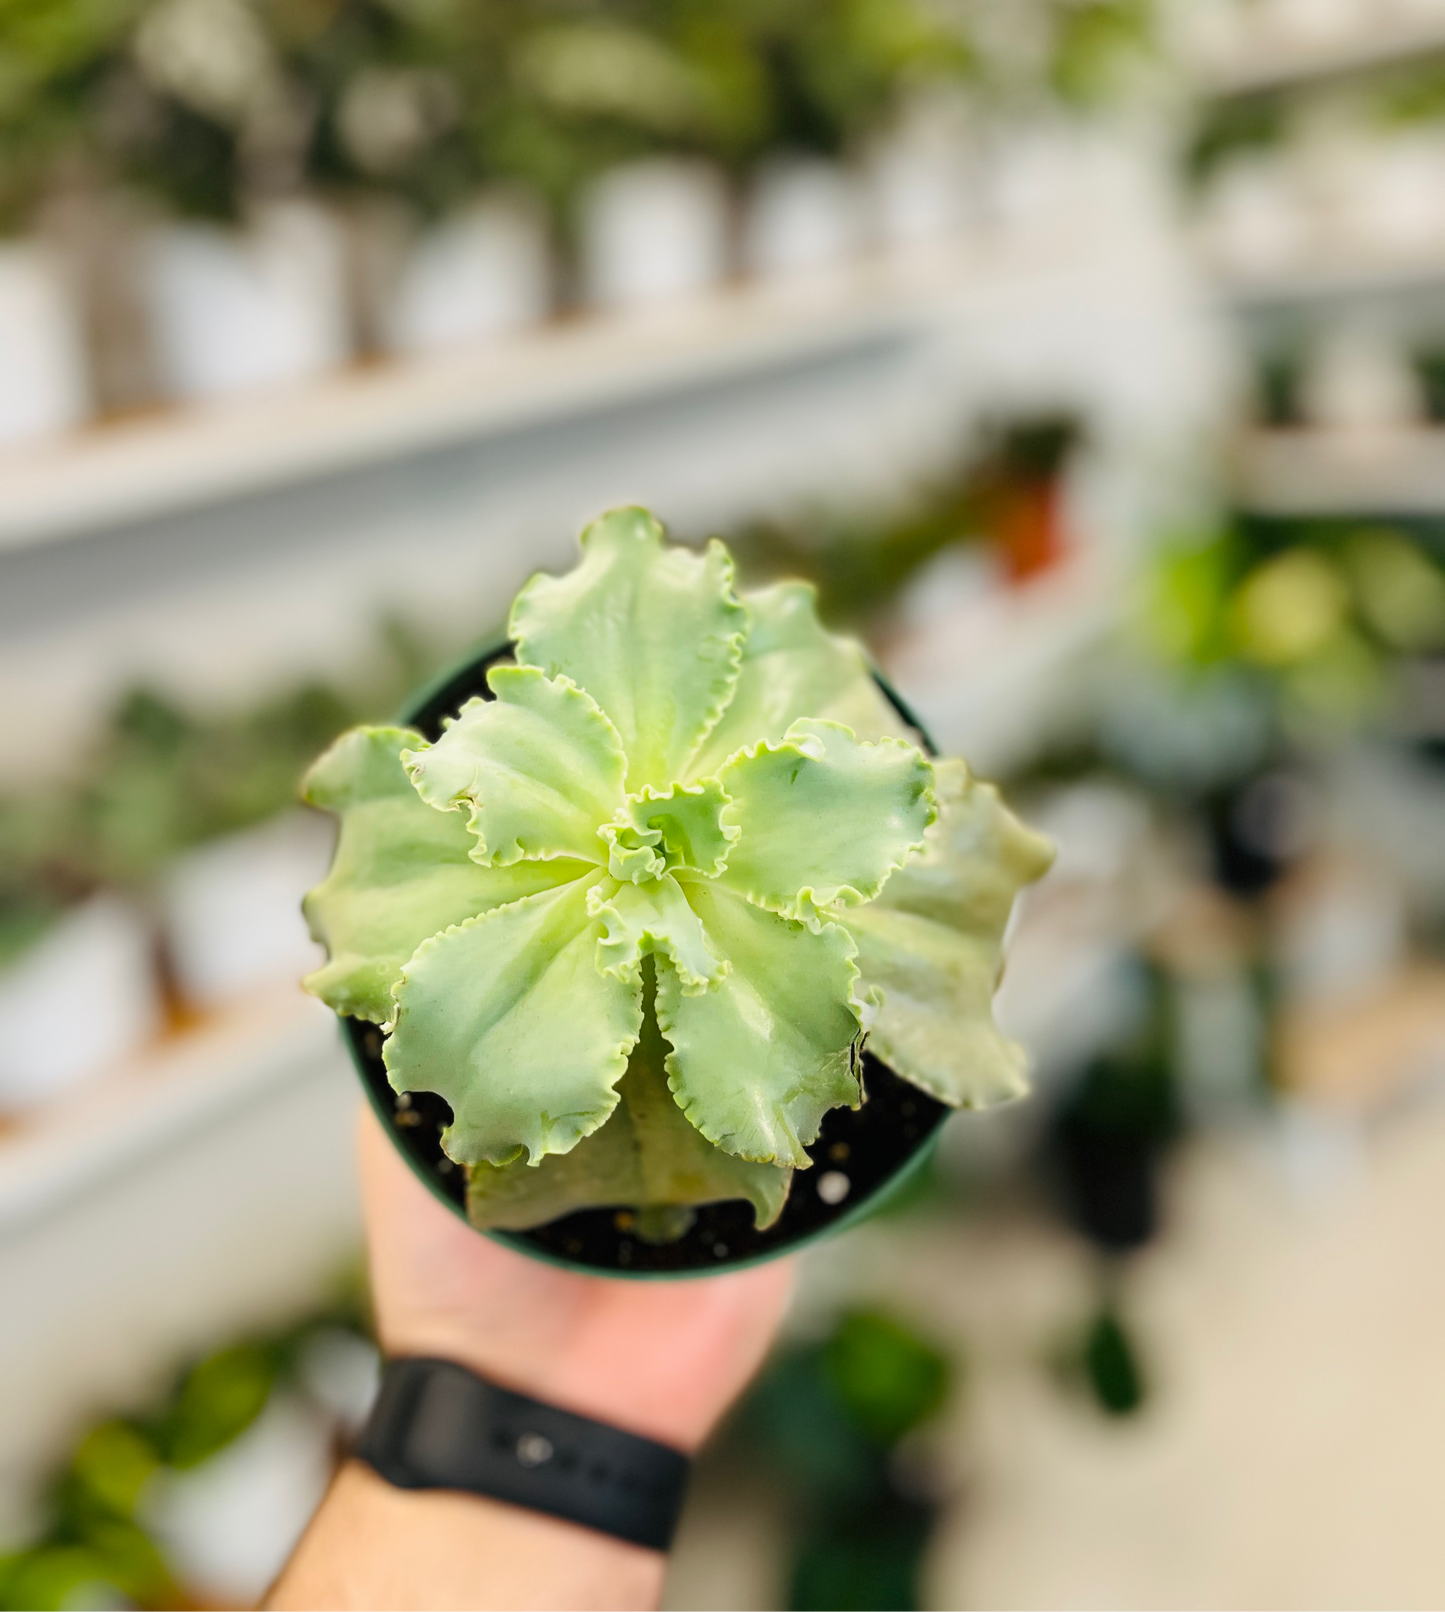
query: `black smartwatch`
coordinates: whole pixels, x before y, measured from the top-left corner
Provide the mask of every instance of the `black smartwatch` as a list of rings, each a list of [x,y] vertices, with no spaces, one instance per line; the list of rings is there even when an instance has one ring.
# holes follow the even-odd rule
[[[665,1552],[672,1542],[691,1464],[681,1451],[497,1386],[456,1363],[440,1359],[404,1357],[387,1362],[377,1400],[352,1452],[395,1486],[413,1490],[442,1489],[476,1494],[561,1518],[641,1546]]]

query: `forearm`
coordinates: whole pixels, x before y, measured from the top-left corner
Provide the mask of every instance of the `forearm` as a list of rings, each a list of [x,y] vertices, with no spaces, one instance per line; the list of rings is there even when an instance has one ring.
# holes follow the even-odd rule
[[[409,1608],[648,1608],[659,1604],[665,1565],[662,1555],[543,1515],[478,1497],[444,1492],[415,1492],[393,1488],[362,1463],[351,1460],[343,1468],[266,1604],[274,1609]]]

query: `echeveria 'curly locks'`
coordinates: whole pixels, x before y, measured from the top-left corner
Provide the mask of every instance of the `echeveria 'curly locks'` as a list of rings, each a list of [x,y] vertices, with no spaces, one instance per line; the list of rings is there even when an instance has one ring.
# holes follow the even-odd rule
[[[645,510],[622,509],[584,531],[582,563],[564,577],[534,576],[515,601],[509,626],[517,660],[487,674],[493,698],[468,701],[432,745],[409,728],[369,727],[345,734],[310,772],[305,798],[341,817],[336,861],[305,907],[330,960],[304,983],[337,1011],[383,1025],[385,1066],[396,1089],[438,1092],[454,1112],[442,1143],[469,1171],[471,1217],[481,1226],[529,1227],[581,1207],[607,1204],[657,1210],[741,1196],[765,1225],[776,1217],[828,1109],[861,1102],[856,1053],[865,1031],[899,1074],[950,1104],[979,1107],[1022,1091],[1022,1054],[991,1023],[1003,931],[1015,893],[1048,866],[1049,850],[956,762],[929,763],[876,688],[859,649],[822,631],[808,587],[787,583],[738,597],[727,551],[716,541],[702,554],[670,546]]]

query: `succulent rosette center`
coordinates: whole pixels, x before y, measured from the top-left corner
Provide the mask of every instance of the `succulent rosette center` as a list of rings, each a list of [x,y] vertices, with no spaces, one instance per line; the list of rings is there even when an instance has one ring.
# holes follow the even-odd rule
[[[775,1217],[828,1109],[862,1102],[856,1052],[874,1011],[887,1012],[887,973],[916,972],[920,1013],[937,1015],[961,959],[934,933],[949,922],[917,912],[923,930],[856,927],[906,866],[926,861],[939,799],[977,791],[955,762],[933,767],[880,698],[856,647],[821,631],[807,589],[789,584],[739,598],[722,544],[698,553],[670,546],[645,510],[608,514],[583,533],[581,564],[563,577],[535,576],[516,599],[509,624],[516,662],[489,671],[490,698],[467,701],[433,744],[408,729],[355,729],[312,769],[307,797],[343,818],[335,865],[307,908],[331,961],[306,983],[334,1007],[383,1024],[385,1066],[397,1089],[438,1092],[453,1109],[443,1146],[470,1171],[472,1216],[481,1225],[529,1225],[585,1205],[679,1206],[733,1196],[751,1199],[761,1223]],[[971,816],[1010,846],[975,854],[1001,868],[997,895],[1042,872],[1048,853],[994,802]],[[992,979],[967,993],[982,1065],[1017,1089],[1020,1060],[987,1018]],[[997,976],[997,899],[967,964]],[[932,1091],[948,1083],[908,1068],[899,1071]],[[859,969],[861,951],[878,954],[878,980]]]

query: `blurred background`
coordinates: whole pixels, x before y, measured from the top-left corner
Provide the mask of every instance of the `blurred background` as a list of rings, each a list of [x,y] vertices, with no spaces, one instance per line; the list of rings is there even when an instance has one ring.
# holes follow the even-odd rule
[[[0,1607],[173,1607],[253,1604],[289,1549],[374,1390],[350,1139],[358,1096],[329,1015],[294,986],[313,954],[296,903],[327,863],[331,828],[294,805],[298,772],[328,739],[499,630],[511,593],[534,568],[566,566],[582,522],[615,502],[646,502],[683,538],[727,537],[749,578],[811,576],[831,624],[861,635],[944,749],[964,754],[1061,848],[1019,916],[998,1011],[1033,1056],[1033,1100],[950,1123],[931,1175],[880,1220],[807,1256],[788,1338],[701,1466],[668,1590],[672,1608],[1440,1605],[1445,1590],[1445,690],[1445,0],[0,0],[0,1225]]]

